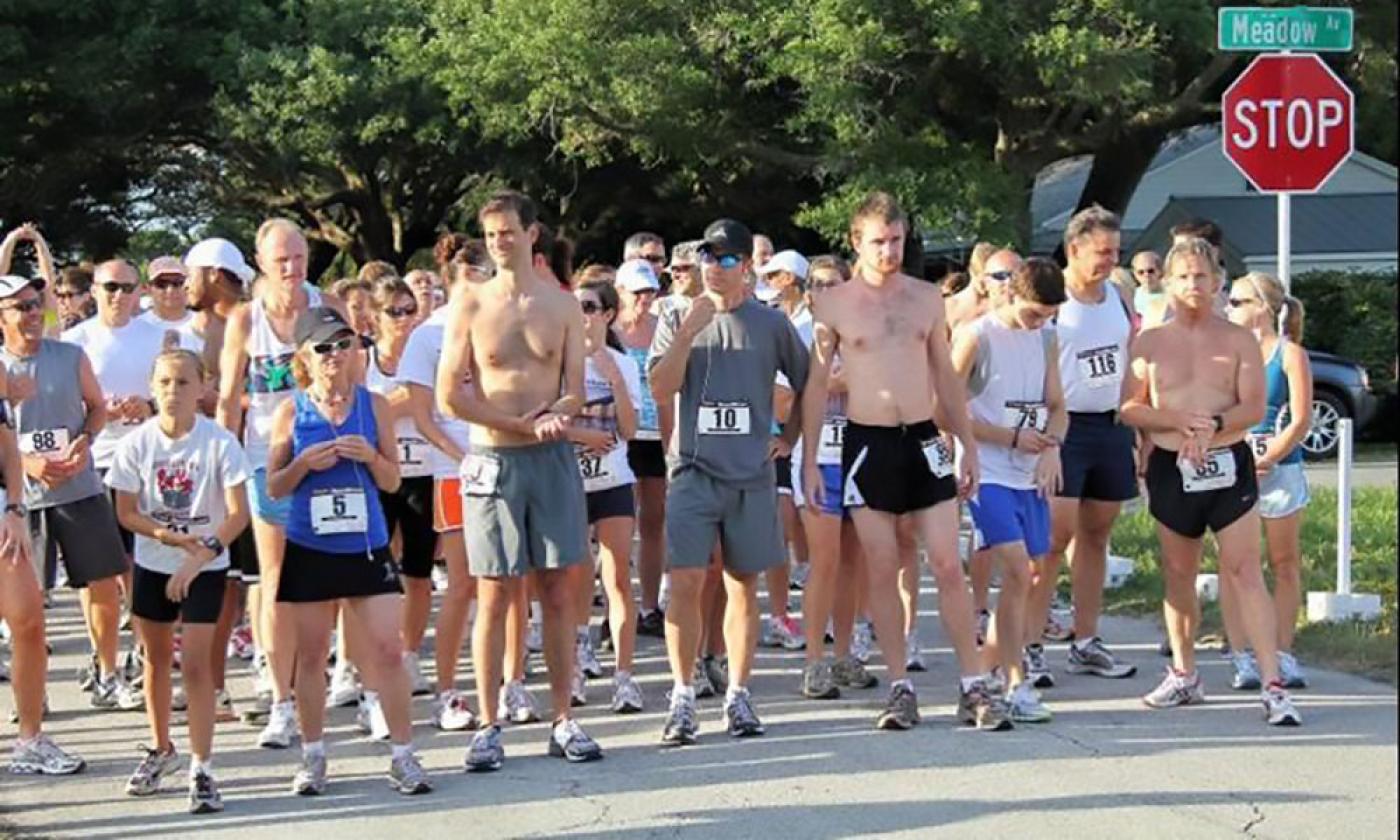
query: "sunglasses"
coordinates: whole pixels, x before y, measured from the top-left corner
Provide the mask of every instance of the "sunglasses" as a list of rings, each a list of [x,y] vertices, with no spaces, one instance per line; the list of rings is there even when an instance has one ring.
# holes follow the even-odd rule
[[[664,255],[650,254],[652,255],[643,255],[641,258],[654,265],[660,266],[665,264],[666,260]]]
[[[60,291],[55,293],[56,298],[63,300],[69,300],[88,296],[90,292],[82,291]]]
[[[323,342],[312,345],[312,351],[317,355],[324,356],[336,353],[342,353],[347,351],[355,344],[355,337],[345,337],[343,338],[329,342]]]
[[[1012,278],[1013,272],[1009,270],[1000,270],[1002,271],[987,272],[985,276],[999,283],[1004,283],[1009,282]]]
[[[711,252],[706,251],[699,255],[700,262],[704,264],[717,264],[722,268],[727,270],[732,269],[741,264],[743,257],[735,254],[726,254],[717,256]]]
[[[418,306],[416,304],[397,307],[386,307],[383,312],[389,317],[393,319],[416,316],[418,312]]]
[[[43,308],[43,303],[41,299],[35,298],[4,307],[2,308],[9,311],[15,311],[21,314],[26,314],[38,311]]]
[[[130,294],[136,293],[137,284],[128,284],[112,282],[107,282],[99,285],[107,294],[115,295],[119,293]]]
[[[1241,308],[1249,304],[1255,303],[1255,300],[1251,298],[1234,298],[1232,297],[1227,299],[1227,303],[1230,308]]]
[[[185,287],[185,281],[182,279],[160,279],[151,282],[150,284],[154,289],[162,291],[168,291]]]
[[[1136,274],[1158,274],[1158,268],[1145,268],[1135,269],[1132,271]]]
[[[590,300],[585,300],[580,302],[582,312],[587,315],[592,315],[601,313],[605,311],[605,307],[601,303]]]
[[[669,272],[673,275],[680,273],[689,273],[695,270],[695,265],[684,264],[682,265],[674,265],[669,268]]]

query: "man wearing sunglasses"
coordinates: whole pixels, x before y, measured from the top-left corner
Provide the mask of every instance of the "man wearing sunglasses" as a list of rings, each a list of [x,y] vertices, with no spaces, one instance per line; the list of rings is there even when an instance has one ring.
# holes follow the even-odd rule
[[[188,346],[197,353],[203,354],[204,339],[195,331],[194,324],[195,313],[189,307],[188,271],[180,259],[173,256],[160,256],[149,262],[147,270],[147,287],[152,303],[151,308],[140,315],[140,320],[165,330],[174,330],[180,334],[182,343]]]
[[[693,673],[700,638],[702,592],[712,552],[718,543],[724,561],[723,584],[727,597],[723,627],[731,665],[724,706],[730,736],[751,737],[764,733],[748,691],[758,631],[757,577],[783,559],[777,508],[773,456],[790,452],[801,425],[796,407],[777,442],[772,436],[774,381],[781,372],[798,395],[806,385],[809,355],[787,316],[754,300],[748,290],[754,236],[738,221],[721,218],[706,229],[698,252],[705,291],[684,310],[674,310],[657,328],[648,359],[651,389],[658,405],[678,404],[668,457],[670,481],[666,504],[666,550],[671,578],[671,600],[666,615],[666,637],[674,685],[661,743],[673,746],[694,743],[698,732]]]
[[[658,294],[662,294],[660,278],[667,265],[665,244],[663,238],[657,234],[647,231],[643,231],[632,234],[624,241],[623,261],[636,260],[644,260],[649,264],[658,281]]]
[[[1138,285],[1134,297],[1134,309],[1137,314],[1145,318],[1149,312],[1163,308],[1167,297],[1163,282],[1161,259],[1155,251],[1144,250],[1136,253],[1130,262],[1132,274]]]

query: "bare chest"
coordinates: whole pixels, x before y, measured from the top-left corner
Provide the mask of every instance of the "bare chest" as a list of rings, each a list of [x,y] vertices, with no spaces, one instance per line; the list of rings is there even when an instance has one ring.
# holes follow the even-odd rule
[[[508,301],[503,303],[488,303],[482,306],[473,318],[472,339],[474,355],[479,365],[489,368],[510,368],[557,363],[562,356],[564,330],[557,313],[538,303],[529,301],[518,303]]]
[[[1239,363],[1238,356],[1227,340],[1208,337],[1203,337],[1192,341],[1173,341],[1150,363],[1150,376],[1155,391],[1168,393],[1193,390],[1205,393],[1209,392],[1230,393],[1235,392]]]
[[[932,313],[911,295],[900,294],[877,300],[862,296],[851,296],[844,304],[838,317],[837,327],[843,354],[847,361],[859,364],[858,357],[866,354],[880,356],[911,354],[915,356],[922,352],[928,340],[933,320]]]

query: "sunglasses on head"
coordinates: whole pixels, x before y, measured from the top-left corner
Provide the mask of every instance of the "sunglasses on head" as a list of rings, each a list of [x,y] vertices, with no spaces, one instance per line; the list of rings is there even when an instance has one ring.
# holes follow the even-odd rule
[[[38,298],[34,298],[3,307],[4,309],[18,312],[21,314],[28,314],[40,310],[43,306],[42,300]]]
[[[100,286],[106,293],[114,295],[119,293],[132,294],[136,291],[138,285],[134,284],[111,282],[106,282]]]
[[[352,336],[348,336],[332,341],[316,343],[311,348],[315,354],[323,356],[348,351],[354,344],[356,339]]]
[[[393,306],[385,308],[384,313],[388,316],[393,319],[416,316],[418,312],[418,307],[415,303],[408,305],[396,307]]]
[[[182,279],[159,279],[149,283],[153,288],[162,291],[167,291],[184,287],[186,282]]]
[[[707,264],[717,264],[724,269],[732,269],[741,264],[743,257],[736,254],[730,254],[716,255],[712,252],[707,251],[700,253],[700,262]]]
[[[605,311],[605,307],[599,302],[591,300],[584,300],[579,303],[583,313],[589,315],[599,314]]]

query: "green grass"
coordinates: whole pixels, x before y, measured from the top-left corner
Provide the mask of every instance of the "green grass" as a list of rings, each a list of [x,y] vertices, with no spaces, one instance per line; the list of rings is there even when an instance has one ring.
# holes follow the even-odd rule
[[[1355,445],[1354,456],[1354,463],[1394,462],[1398,459],[1397,442],[1359,442]]]
[[[1382,595],[1382,615],[1378,621],[1301,627],[1295,645],[1300,656],[1316,663],[1396,683],[1397,565],[1397,490],[1392,488],[1358,488],[1353,491],[1352,573],[1353,591]],[[1121,588],[1105,592],[1105,609],[1111,612],[1144,615],[1160,613],[1163,590],[1155,525],[1143,505],[1119,518],[1111,540],[1112,553],[1133,559],[1135,573]],[[1333,591],[1336,572],[1336,528],[1337,500],[1335,489],[1314,487],[1312,501],[1305,515],[1302,533],[1304,591]],[[1204,607],[1200,632],[1205,638],[1222,633],[1218,609],[1213,603]],[[1202,572],[1217,570],[1217,555],[1213,541],[1207,540]]]

